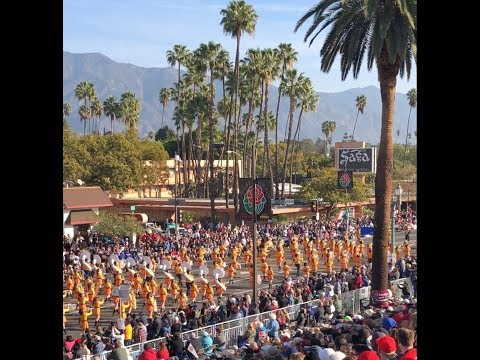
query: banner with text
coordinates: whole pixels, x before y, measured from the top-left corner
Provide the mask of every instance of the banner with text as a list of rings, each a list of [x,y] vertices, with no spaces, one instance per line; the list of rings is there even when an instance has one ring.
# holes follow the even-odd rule
[[[272,186],[270,178],[257,178],[256,183],[256,195],[254,200],[252,178],[239,178],[239,218],[245,220],[252,220],[254,205],[255,207],[255,213],[258,220],[267,220],[271,218],[272,211],[271,210]]]

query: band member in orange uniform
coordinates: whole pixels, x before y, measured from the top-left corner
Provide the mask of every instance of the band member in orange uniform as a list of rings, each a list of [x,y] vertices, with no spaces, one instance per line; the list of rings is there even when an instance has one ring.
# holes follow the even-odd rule
[[[79,310],[79,325],[80,329],[84,332],[89,328],[88,319],[89,316],[93,314],[92,313],[91,310],[87,310],[83,311],[84,310]]]
[[[269,283],[269,290],[271,287],[273,282],[274,274],[273,269],[270,267],[272,266],[268,266],[267,272],[266,273],[267,279]]]
[[[163,284],[160,284],[158,289],[160,306],[161,310],[164,310],[168,292],[166,286],[165,288]]]
[[[104,304],[105,301],[100,299],[97,297],[95,297],[93,303],[93,315],[95,315],[95,327],[97,326],[101,316],[101,305]]]
[[[191,302],[195,302],[199,292],[197,284],[194,282],[192,282],[190,289],[190,296]]]
[[[111,301],[111,297],[113,285],[110,279],[107,278],[106,283],[105,281],[104,285],[105,301]]]
[[[284,261],[282,269],[283,273],[286,279],[289,276],[290,272],[290,267],[288,266],[286,261]]]

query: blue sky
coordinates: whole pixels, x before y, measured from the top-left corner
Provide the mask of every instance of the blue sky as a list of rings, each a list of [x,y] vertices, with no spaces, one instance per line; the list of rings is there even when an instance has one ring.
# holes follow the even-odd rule
[[[221,19],[220,10],[227,7],[229,0],[63,0],[63,49],[68,52],[77,53],[99,52],[118,62],[123,62],[145,67],[167,67],[166,51],[172,49],[175,44],[182,44],[192,51],[202,43],[213,41],[220,43],[230,54],[230,59],[234,61],[236,43],[235,39],[223,33],[223,28],[220,24]],[[319,54],[325,34],[318,35],[311,47],[302,41],[306,31],[310,25],[310,20],[299,29],[297,33],[292,32],[296,23],[318,0],[247,0],[254,8],[258,15],[255,34],[251,36],[246,34],[241,38],[240,53],[242,58],[248,48],[262,48],[275,47],[282,43],[291,43],[298,53],[297,69],[310,78],[316,91],[325,92],[337,92],[356,87],[379,86],[375,66],[370,73],[366,70],[366,60],[357,79],[350,74],[346,80],[342,82],[338,58],[329,73],[320,72],[320,58]],[[410,80],[397,78],[397,91],[403,93],[416,87],[416,67],[413,66]]]

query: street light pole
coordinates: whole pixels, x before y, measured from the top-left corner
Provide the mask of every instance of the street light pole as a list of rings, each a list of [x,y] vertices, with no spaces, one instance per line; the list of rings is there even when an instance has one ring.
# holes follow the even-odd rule
[[[175,209],[175,224],[174,222],[175,228],[175,240],[178,241],[178,196],[177,198],[178,186],[177,175],[178,171],[178,161],[179,155],[175,154],[174,162],[175,182],[175,205],[174,203]],[[179,177],[181,175],[179,174],[178,174]]]
[[[397,203],[397,208],[399,213],[400,213],[401,205],[401,197],[403,190],[399,183],[395,189],[396,201],[392,196],[391,203],[391,250],[392,264],[394,259],[395,249],[395,206]]]
[[[252,144],[251,158],[252,168],[251,172],[252,172],[253,199],[252,221],[253,227],[252,225],[253,231],[252,235],[253,247],[253,299],[258,307],[258,305],[256,302],[257,298],[257,250],[256,229],[257,225],[256,204],[256,171],[255,160],[256,156],[255,152],[256,150],[254,144]]]
[[[256,185],[257,185],[255,160],[256,158],[256,151],[255,144],[252,144],[251,149],[251,153],[244,151],[244,149],[234,145],[229,145],[229,146],[242,152],[251,159],[251,181],[253,189],[253,198],[252,221],[252,240],[253,250],[252,254],[253,260],[253,295],[252,299],[258,306],[257,299],[257,261],[258,263],[257,254],[257,234],[256,230],[257,224],[257,218],[255,202],[256,196]],[[225,146],[223,143],[217,143],[212,147],[217,148],[221,148]],[[227,149],[227,153],[233,153],[235,152]]]

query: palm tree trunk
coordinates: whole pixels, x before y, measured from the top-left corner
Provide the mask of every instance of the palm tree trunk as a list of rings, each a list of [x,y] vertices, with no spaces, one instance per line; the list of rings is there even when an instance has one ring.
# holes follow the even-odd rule
[[[216,225],[216,221],[215,202],[216,192],[213,186],[213,179],[215,178],[214,171],[214,150],[213,146],[214,142],[214,131],[215,127],[214,110],[214,104],[213,71],[214,70],[210,69],[210,88],[209,115],[209,159],[210,177],[210,181],[208,182],[211,211],[211,219]]]
[[[281,97],[281,92],[280,87],[279,85],[278,92],[278,96],[276,108],[275,123],[275,167],[276,171],[275,178],[275,197],[279,198],[279,191],[278,160],[278,122],[279,108]],[[283,64],[281,78],[283,81],[285,69],[285,64]]]
[[[202,182],[201,169],[202,169],[201,165],[202,147],[201,148],[202,142],[202,117],[198,115],[197,137],[197,145],[199,146],[197,149],[197,161],[196,176],[197,198],[202,198],[203,196],[201,189],[201,180]]]
[[[399,70],[399,66],[393,66],[388,64],[388,55],[385,47],[383,47],[380,58],[377,61],[378,74],[381,92],[382,108],[382,118],[381,135],[379,147],[379,152],[377,160],[377,171],[375,179],[375,229],[373,241],[372,280],[371,287],[372,291],[386,291],[388,288],[388,270],[387,257],[389,237],[390,217],[390,206],[392,191],[393,165],[393,148],[392,133],[393,129],[396,79]]]
[[[360,110],[359,108],[357,111],[356,121],[355,119],[354,128],[352,133],[352,137],[351,140],[354,141],[354,136],[357,122]]]
[[[298,135],[298,141],[299,143],[300,133],[301,119],[303,112],[303,104],[302,104],[299,116],[297,123],[297,126],[294,134],[292,146],[292,151],[290,167],[290,180],[289,193],[289,197],[291,197],[292,196],[291,189],[293,177],[293,170],[295,151],[296,139]]]
[[[111,119],[111,134],[113,134],[114,128],[113,130],[114,115],[112,115],[110,121]]]
[[[272,164],[270,153],[268,133],[269,129],[268,118],[268,112],[269,90],[269,81],[266,82],[265,91],[265,107],[264,111],[265,115],[265,123],[264,121],[265,129],[264,138],[265,144],[265,148],[266,156],[267,164],[266,162],[267,168],[265,170],[265,174],[267,174],[267,170],[270,178],[271,189],[273,189],[273,181],[274,183]]]
[[[161,124],[161,128],[163,128],[164,120],[164,114],[165,106],[163,106],[162,113]]]
[[[291,96],[290,97],[289,117],[288,126],[288,132],[286,148],[285,153],[285,157],[283,166],[282,185],[282,192],[281,196],[284,197],[284,191],[285,183],[287,168],[287,161],[289,153],[289,149],[291,137],[291,133],[293,125],[293,119],[295,103],[295,99]]]
[[[406,166],[405,165],[406,157],[407,146],[408,138],[409,124],[410,116],[412,108],[412,106],[410,106],[409,114],[407,122],[406,138],[405,142],[404,155],[403,159],[403,163],[402,167]]]
[[[187,188],[188,176],[186,162],[187,159],[186,155],[186,140],[185,125],[185,121],[186,120],[182,119],[182,160],[183,180],[183,196],[185,197],[186,190]]]

